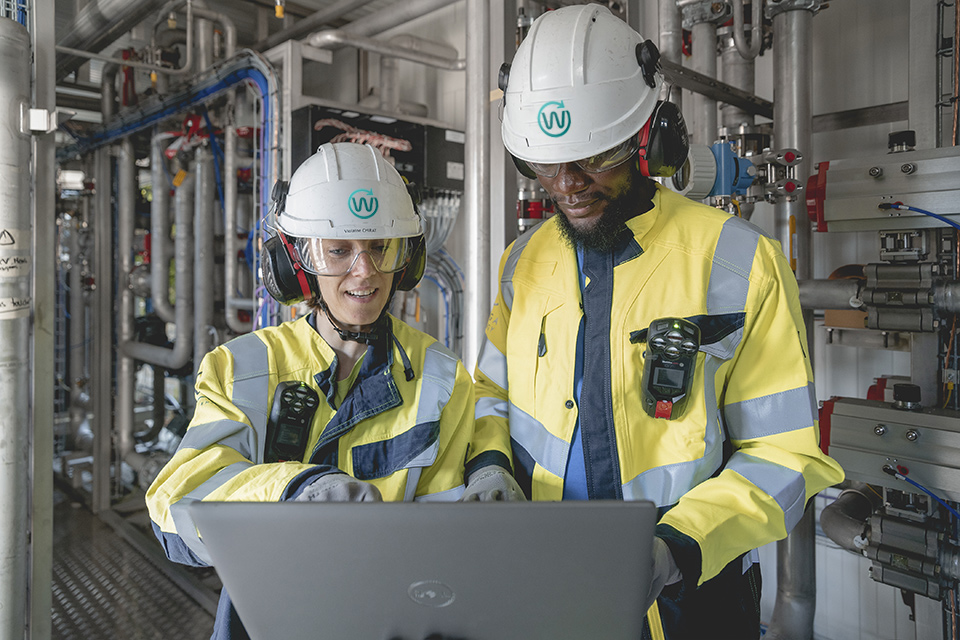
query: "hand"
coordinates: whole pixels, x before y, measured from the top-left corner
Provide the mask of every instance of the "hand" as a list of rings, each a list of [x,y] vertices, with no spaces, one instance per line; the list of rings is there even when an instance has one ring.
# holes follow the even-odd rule
[[[472,473],[467,480],[466,488],[460,501],[464,502],[471,501],[525,501],[526,499],[521,489],[510,473],[502,467],[495,465],[489,465]]]
[[[376,486],[359,480],[343,473],[333,473],[318,478],[306,486],[300,494],[296,497],[294,501],[342,502],[382,502],[382,496]]]
[[[666,543],[660,537],[654,537],[651,562],[652,563],[651,578],[651,585],[643,611],[648,611],[660,594],[664,586],[678,582],[683,578]]]

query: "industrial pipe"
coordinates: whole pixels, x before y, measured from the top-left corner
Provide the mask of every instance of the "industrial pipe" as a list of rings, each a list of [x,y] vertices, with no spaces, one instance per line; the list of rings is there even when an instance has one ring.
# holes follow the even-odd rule
[[[868,520],[873,512],[881,503],[877,496],[864,483],[853,483],[851,487],[843,491],[836,500],[823,508],[820,517],[820,525],[825,534],[838,545],[860,556],[867,543]]]
[[[163,142],[174,138],[173,134],[165,133],[154,135],[151,140],[151,153],[150,168],[152,188],[152,196],[150,222],[151,228],[151,259],[150,270],[151,298],[155,312],[164,322],[174,322],[174,309],[169,300],[169,271],[171,239],[170,234],[170,191],[167,185],[167,176],[166,159],[163,152]]]
[[[246,333],[252,329],[252,321],[241,321],[237,316],[237,309],[252,311],[254,307],[252,299],[240,297],[238,289],[238,256],[240,249],[238,230],[237,142],[235,116],[236,90],[231,90],[228,95],[227,110],[227,123],[224,129],[224,157],[223,180],[224,202],[224,279],[224,293],[225,314],[227,326],[236,333]]]
[[[859,297],[862,282],[855,279],[839,279],[835,280],[804,280],[798,281],[800,305],[803,310],[847,310],[853,308],[858,309],[862,307]]]
[[[676,0],[659,0],[660,48],[662,59],[678,64],[682,64],[682,14]],[[670,94],[670,100],[676,104],[678,108],[682,110],[682,91],[678,88]],[[665,100],[672,87],[664,83],[660,98]]]
[[[342,29],[340,30],[326,30],[313,34],[308,40],[309,45],[318,48],[333,48],[337,46],[352,46],[367,51],[383,55],[412,61],[428,66],[449,70],[464,70],[467,65],[467,61],[463,59],[452,59],[428,53],[394,45],[385,41],[354,34]]]
[[[491,306],[491,291],[492,287],[490,245],[491,226],[490,203],[490,172],[489,105],[490,25],[489,0],[467,0],[467,32],[466,37],[467,59],[470,71],[466,79],[466,108],[464,208],[467,233],[466,307],[462,359],[468,371],[473,371]]]
[[[753,60],[758,56],[762,41],[762,0],[752,0],[751,6],[752,8],[751,41],[748,46],[745,41],[744,20],[744,0],[732,0],[733,26],[733,39],[737,50],[742,57],[747,60]]]
[[[135,207],[137,188],[137,172],[132,138],[128,137],[123,139],[119,147],[117,189],[117,253],[119,281],[117,285],[118,305],[118,340],[122,343],[134,339],[135,297],[128,280],[134,266]],[[122,353],[117,356],[116,370],[115,443],[118,457],[138,470],[146,458],[136,452],[133,434],[134,430],[136,367],[135,359]],[[115,469],[116,474],[120,474],[120,469]]]
[[[392,113],[400,113],[426,116],[426,106],[405,102],[400,100],[397,59],[391,56],[381,56],[380,63],[380,82],[379,103],[376,107]],[[424,39],[408,34],[401,34],[389,39],[390,44],[412,51],[417,51],[454,61],[458,59],[458,51],[449,45]]]
[[[160,0],[94,0],[87,3],[66,29],[62,31],[65,35],[59,39],[58,44],[66,48],[81,49],[81,56],[70,55],[69,51],[64,51],[56,57],[56,80],[60,81],[83,64],[88,50],[101,51],[145,19],[161,5]]]
[[[369,4],[373,0],[341,0],[334,4],[323,8],[308,16],[297,21],[291,26],[281,30],[253,45],[253,49],[259,51],[265,51],[286,41],[304,36],[340,18],[347,13]],[[384,9],[375,13],[386,13],[391,9]]]
[[[717,78],[717,27],[714,22],[704,21],[693,25],[692,32],[693,47],[691,66],[693,70],[711,78]],[[717,101],[705,95],[698,93],[692,93],[692,109],[694,116],[694,125],[692,133],[693,142],[708,146],[712,145],[717,140]]]
[[[171,369],[179,369],[187,363],[193,354],[193,319],[194,289],[193,285],[194,269],[193,241],[192,237],[195,176],[191,171],[177,189],[175,200],[175,223],[176,227],[175,250],[175,273],[176,291],[175,320],[177,332],[172,349],[130,340],[120,342],[120,350],[126,356]]]
[[[204,147],[198,147],[195,152],[196,170],[194,236],[194,261],[195,269],[193,282],[194,290],[194,344],[193,348],[194,374],[198,372],[202,357],[212,348],[214,341],[211,334],[213,327],[215,303],[215,236],[213,211],[214,207],[214,170],[212,153]]]
[[[341,30],[356,35],[369,36],[378,34],[426,15],[434,11],[452,4],[458,0],[412,0],[396,2],[388,8],[376,11],[343,27]],[[467,28],[468,37],[471,29]]]
[[[22,638],[27,627],[28,603],[25,585],[29,584],[28,575],[30,513],[31,459],[30,431],[33,413],[31,405],[33,365],[30,356],[33,331],[32,269],[49,267],[36,264],[32,241],[31,200],[31,136],[21,128],[21,116],[31,104],[31,40],[28,31],[20,23],[4,18],[0,23],[0,89],[5,107],[0,113],[0,165],[4,187],[0,192],[0,229],[4,229],[5,239],[0,252],[7,265],[0,286],[0,457],[0,564],[0,638]],[[37,473],[50,472],[38,468]]]
[[[811,96],[812,92],[812,11],[791,6],[774,15],[774,127],[777,148],[798,148],[805,158],[797,167],[797,176],[809,175],[809,161],[812,138]],[[785,540],[777,542],[778,572],[778,588],[772,619],[767,635],[771,640],[812,638],[816,602],[815,545],[815,522],[809,506],[808,511]],[[781,197],[775,204],[776,235],[789,258],[797,257],[793,265],[798,280],[809,279],[811,275],[810,226],[803,199],[797,198],[791,201]],[[812,313],[808,312],[803,315],[808,337],[812,334]]]

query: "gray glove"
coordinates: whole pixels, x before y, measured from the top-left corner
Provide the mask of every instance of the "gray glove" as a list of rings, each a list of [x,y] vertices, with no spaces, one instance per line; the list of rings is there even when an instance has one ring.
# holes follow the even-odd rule
[[[468,477],[465,492],[459,501],[525,501],[526,499],[521,489],[508,470],[496,465],[489,465],[474,472]]]
[[[648,611],[660,594],[664,586],[679,582],[682,578],[681,573],[675,562],[667,544],[660,537],[655,537],[653,542],[652,557],[651,585],[643,611]]]
[[[298,501],[339,502],[378,502],[382,501],[381,493],[376,486],[362,481],[343,473],[332,473],[318,478],[305,487],[301,493],[293,500]]]

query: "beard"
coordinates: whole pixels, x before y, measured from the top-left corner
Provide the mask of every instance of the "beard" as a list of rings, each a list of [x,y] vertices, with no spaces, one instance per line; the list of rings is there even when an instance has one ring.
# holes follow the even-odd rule
[[[573,249],[579,247],[600,252],[611,252],[620,245],[623,235],[630,233],[626,225],[627,220],[652,208],[652,203],[642,197],[648,192],[647,180],[640,176],[636,176],[628,190],[617,196],[598,195],[598,199],[605,201],[607,204],[602,214],[590,227],[579,229],[573,226],[559,204],[553,203],[561,236]]]

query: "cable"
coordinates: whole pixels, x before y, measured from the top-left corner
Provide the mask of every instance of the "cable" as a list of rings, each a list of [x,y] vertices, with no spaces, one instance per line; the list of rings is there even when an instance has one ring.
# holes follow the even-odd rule
[[[925,487],[908,477],[903,473],[890,465],[883,465],[882,470],[886,473],[894,477],[899,480],[905,481],[919,489],[934,499],[949,511],[955,518],[960,519],[960,514],[943,500]]]
[[[888,203],[880,203],[877,209],[886,210],[892,209],[899,210],[907,210],[923,214],[934,218],[959,230],[960,230],[960,224],[957,223],[945,217],[926,210],[902,204]]]

